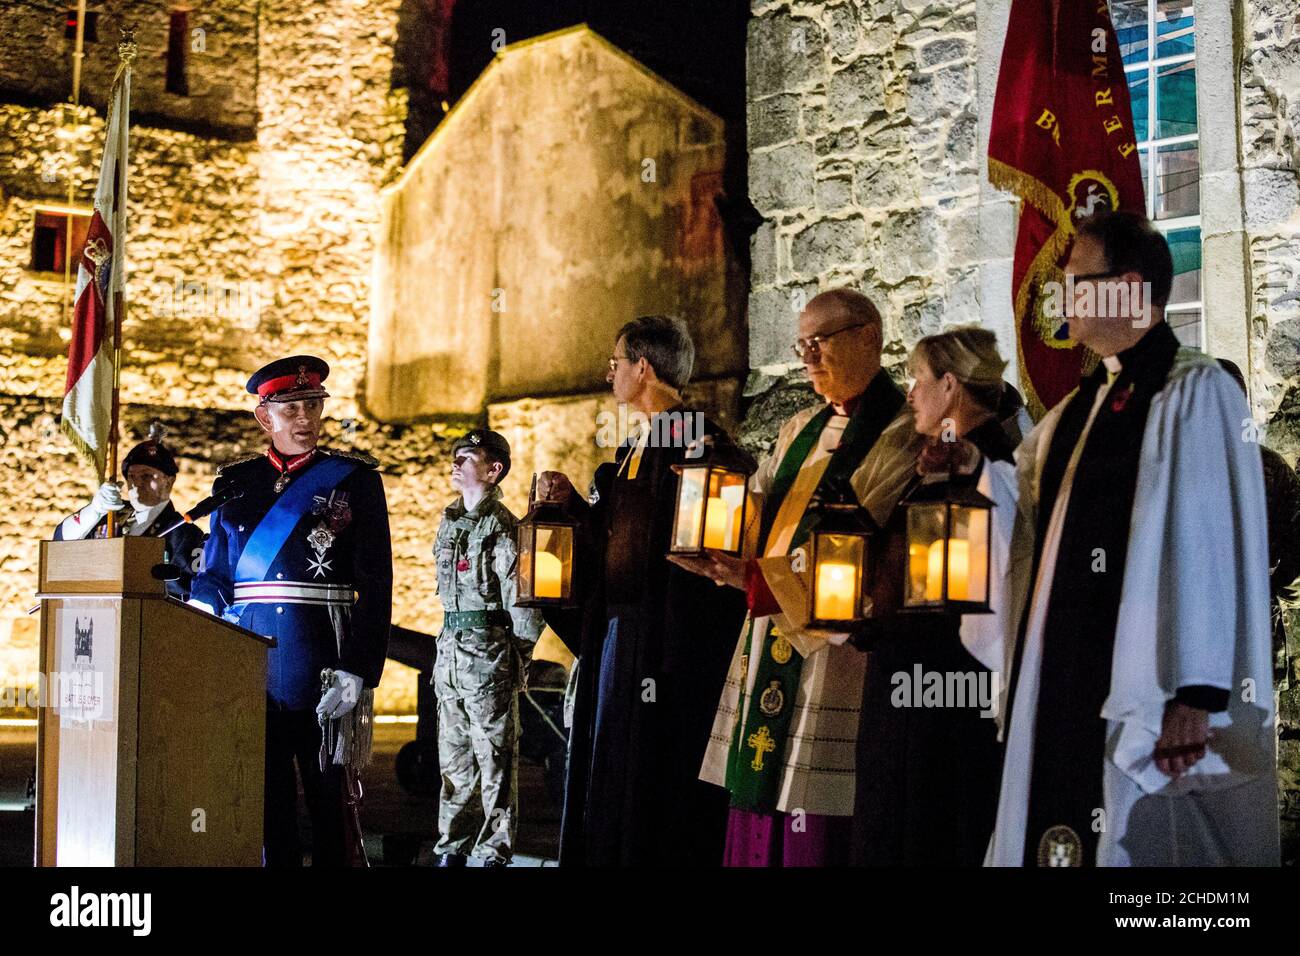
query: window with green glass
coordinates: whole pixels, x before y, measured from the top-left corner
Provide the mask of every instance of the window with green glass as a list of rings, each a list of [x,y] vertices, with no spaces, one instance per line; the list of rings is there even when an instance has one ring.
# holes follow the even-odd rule
[[[1199,348],[1203,345],[1201,281],[1201,246],[1199,132],[1196,106],[1196,56],[1193,3],[1188,0],[1109,0],[1110,11],[1119,41],[1129,87],[1145,190],[1147,214],[1168,239],[1174,262],[1175,277],[1166,316],[1182,343]]]

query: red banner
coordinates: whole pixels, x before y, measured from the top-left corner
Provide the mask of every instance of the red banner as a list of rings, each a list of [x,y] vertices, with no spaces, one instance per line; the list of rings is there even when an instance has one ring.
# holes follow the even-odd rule
[[[1044,294],[1043,283],[1060,281],[1077,220],[1103,209],[1146,210],[1127,81],[1106,0],[1013,0],[994,104],[988,161],[990,183],[1017,195],[1022,201],[1013,270],[1013,289],[1021,386],[1029,409],[1036,419],[1068,394],[1096,358],[1071,340],[1055,338],[1062,319],[1048,305],[1054,298]]]

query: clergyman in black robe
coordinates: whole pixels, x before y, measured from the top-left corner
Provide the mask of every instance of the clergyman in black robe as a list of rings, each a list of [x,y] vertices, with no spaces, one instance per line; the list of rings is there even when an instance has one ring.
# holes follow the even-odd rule
[[[568,493],[567,506],[581,522],[575,550],[575,585],[581,607],[571,611],[545,610],[546,620],[578,659],[560,850],[561,866],[721,865],[727,810],[727,793],[698,779],[719,693],[745,609],[744,595],[668,563],[678,476],[670,466],[691,461],[689,443],[706,436],[714,452],[747,459],[722,430],[699,413],[678,404],[662,409],[680,392],[670,377],[671,349],[657,353],[686,335],[684,327],[665,328],[657,317],[645,329],[630,322],[619,335],[610,375],[616,397],[639,406],[647,404],[644,387],[659,395],[661,410],[652,415],[644,438],[633,437],[619,446],[615,463],[599,468],[589,501]]]

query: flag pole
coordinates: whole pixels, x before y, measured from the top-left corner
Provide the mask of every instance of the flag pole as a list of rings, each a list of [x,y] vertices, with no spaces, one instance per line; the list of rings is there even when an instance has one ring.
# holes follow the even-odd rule
[[[63,325],[67,325],[72,289],[73,217],[71,210],[75,201],[75,188],[76,178],[72,171],[75,167],[75,145],[68,139],[69,155],[67,193],[67,203],[68,211],[65,217],[63,316]],[[78,0],[76,29],[73,59],[73,76],[71,102],[75,110],[80,104],[80,83],[84,54],[84,29],[86,13],[86,0]],[[66,108],[61,111],[60,118],[61,131],[67,126],[68,112]]]
[[[127,202],[128,137],[130,108],[130,80],[131,66],[139,51],[132,28],[122,28],[118,47],[120,80],[123,84],[123,122],[120,127],[121,149],[116,153],[123,158],[116,168],[117,221],[114,227],[115,241],[126,246],[125,213]],[[122,347],[122,329],[125,306],[124,288],[125,280],[124,270],[115,270],[112,277],[113,289],[113,373],[106,467],[107,477],[115,477],[118,471],[120,400],[120,382]],[[107,533],[109,537],[117,536],[116,512],[109,511]],[[124,254],[117,260],[124,265]]]

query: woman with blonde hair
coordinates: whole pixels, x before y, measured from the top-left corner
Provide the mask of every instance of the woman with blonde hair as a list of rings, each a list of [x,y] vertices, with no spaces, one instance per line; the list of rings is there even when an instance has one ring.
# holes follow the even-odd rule
[[[1008,391],[1014,391],[1002,378],[1007,363],[999,354],[994,332],[975,326],[962,326],[920,339],[909,358],[908,367],[912,383],[907,400],[914,411],[916,431],[950,445],[956,444],[956,438],[964,438],[979,447],[983,442],[993,445],[997,454],[985,454],[996,459],[1009,460],[1019,437],[1019,428],[1009,427],[999,420]],[[1003,439],[998,439],[995,428],[1004,431]]]
[[[869,654],[857,746],[853,854],[855,864],[878,866],[975,866],[981,864],[996,814],[1001,757],[993,714],[999,690],[989,669],[962,645],[961,616],[939,612],[901,614],[907,551],[905,509],[900,507],[874,540],[873,617],[853,642]],[[917,431],[931,438],[919,467],[924,471],[951,470],[954,480],[976,482],[979,474],[963,475],[962,459],[973,445],[989,460],[1009,462],[1015,445],[997,416],[1005,398],[1002,376],[1006,363],[998,353],[994,333],[978,327],[959,327],[919,340],[909,359],[912,382],[908,397]],[[902,695],[899,689],[933,673],[940,675],[941,687],[978,688],[964,700],[922,701],[920,687]]]

